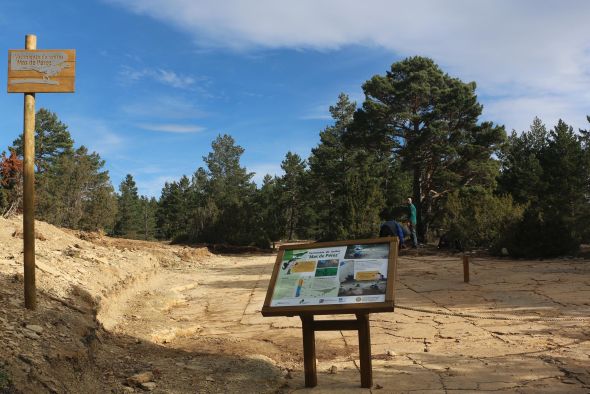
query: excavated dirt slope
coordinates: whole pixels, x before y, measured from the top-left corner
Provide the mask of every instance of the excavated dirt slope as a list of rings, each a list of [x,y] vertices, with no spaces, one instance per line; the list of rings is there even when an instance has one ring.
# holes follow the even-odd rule
[[[318,388],[305,390],[302,369],[301,329],[298,318],[263,318],[260,312],[275,255],[213,255],[203,248],[190,248],[147,242],[111,239],[94,234],[80,234],[37,222],[37,277],[39,308],[33,312],[23,309],[21,218],[0,221],[0,392],[106,393],[138,392],[173,393],[372,392],[521,392],[590,393],[590,262],[586,260],[519,261],[478,258],[472,262],[471,283],[463,283],[461,260],[458,256],[417,253],[400,256],[396,289],[396,312],[371,315],[371,330],[374,385],[372,389],[360,389],[356,332],[317,332]]]

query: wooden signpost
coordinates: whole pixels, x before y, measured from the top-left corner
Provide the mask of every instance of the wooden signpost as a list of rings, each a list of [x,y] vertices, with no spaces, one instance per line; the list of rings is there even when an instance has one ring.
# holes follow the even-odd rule
[[[35,260],[34,211],[34,194],[35,122],[35,93],[61,93],[74,92],[75,80],[75,50],[37,50],[37,39],[35,35],[25,35],[25,50],[8,50],[8,80],[7,89],[8,93],[24,93],[24,115],[23,148],[24,163],[23,170],[23,222],[24,256],[24,285],[25,307],[32,310],[36,309]]]
[[[315,338],[315,331],[358,330],[361,387],[370,388],[372,384],[371,348],[369,314],[376,312],[394,312],[394,285],[396,274],[398,239],[393,237],[376,239],[307,244],[281,247],[277,257],[262,311],[262,316],[299,316],[302,322],[305,383],[306,387],[313,387],[317,385]],[[314,315],[354,314],[357,319],[335,320],[314,320]]]

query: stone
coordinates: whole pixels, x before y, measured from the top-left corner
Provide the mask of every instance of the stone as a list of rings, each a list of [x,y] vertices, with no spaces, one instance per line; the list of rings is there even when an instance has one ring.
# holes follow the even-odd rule
[[[34,332],[27,329],[26,328],[23,332],[24,336],[30,339],[36,340],[40,339],[40,336]]]
[[[36,333],[37,334],[41,334],[43,331],[43,327],[42,327],[38,325],[26,325],[26,327],[25,328]]]
[[[149,381],[151,382],[140,383],[139,386],[142,389],[146,391],[150,391],[154,390],[157,386],[158,385],[154,382]]]
[[[18,354],[18,358],[24,362],[28,364],[32,364],[33,362],[32,357],[29,355],[21,353],[22,354]]]
[[[152,381],[154,377],[152,372],[150,371],[146,371],[134,375],[126,379],[127,383],[133,385],[138,385]]]

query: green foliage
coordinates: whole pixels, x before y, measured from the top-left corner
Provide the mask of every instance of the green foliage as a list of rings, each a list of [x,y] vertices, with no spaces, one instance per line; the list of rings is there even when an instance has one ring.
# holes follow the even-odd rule
[[[128,174],[126,177],[121,183],[119,187],[118,206],[118,210],[114,230],[114,235],[129,238],[141,238],[142,222],[142,212],[137,187],[132,175]]]
[[[35,120],[35,161],[38,175],[41,175],[48,171],[62,155],[70,155],[73,153],[74,143],[66,125],[59,120],[56,114],[46,109],[42,108],[36,113]],[[14,148],[18,155],[22,157],[23,153],[23,137],[22,133],[13,143]]]
[[[212,142],[212,151],[204,159],[208,169],[199,168],[191,180],[184,176],[179,182],[167,183],[162,192],[157,212],[158,237],[171,239],[181,242],[200,242],[227,243],[239,245],[255,244],[268,246],[268,240],[264,234],[262,219],[257,202],[257,188],[251,181],[253,174],[248,172],[239,163],[243,148],[235,144],[234,139],[228,135],[219,136]]]
[[[1,367],[0,368],[0,393],[16,393],[16,391],[7,372]]]
[[[579,138],[583,153],[582,163],[585,168],[586,169],[582,177],[583,189],[585,192],[585,204],[582,204],[578,211],[579,221],[578,229],[583,243],[590,243],[590,129],[585,130],[583,129],[579,129],[580,134]],[[587,120],[590,124],[590,116],[587,116]]]
[[[74,143],[66,125],[59,120],[56,114],[41,108],[36,114],[35,131],[36,197],[35,195],[37,217],[55,225],[76,229],[93,230],[111,230],[116,212],[116,200],[108,173],[102,169],[105,163],[96,152],[89,153],[84,146],[74,149]],[[14,151],[22,156],[23,148],[22,134],[14,143]]]
[[[198,239],[203,241],[236,244],[241,245],[248,244],[260,237],[261,229],[256,216],[252,215],[255,209],[255,198],[256,187],[251,180],[253,173],[248,173],[245,168],[240,165],[240,159],[245,149],[236,144],[234,139],[228,135],[219,135],[212,143],[212,152],[203,158],[208,168],[205,188],[206,198],[204,204],[208,211],[214,214],[209,227],[203,229],[202,233],[198,235]]]
[[[156,212],[156,222],[158,230],[158,237],[166,239],[186,240],[188,234],[187,225],[191,214],[190,210],[191,206],[192,192],[189,179],[184,175],[178,182],[166,183],[163,189]]]
[[[114,235],[134,239],[152,240],[158,235],[157,222],[158,203],[155,198],[148,198],[144,196],[139,196],[137,187],[132,175],[128,174],[125,179],[121,182],[119,189],[120,193],[117,199],[117,214],[113,232]]]
[[[363,147],[350,146],[346,144],[345,137],[352,123],[356,105],[344,94],[340,94],[336,105],[329,108],[335,124],[320,132],[320,144],[312,150],[312,154],[309,159],[310,167],[310,175],[308,195],[315,212],[316,221],[315,236],[322,240],[328,240],[369,237],[375,235],[380,221],[379,214],[385,200],[383,190],[383,172],[387,167],[386,162],[376,155],[369,154]]]
[[[153,197],[149,199],[145,196],[141,196],[139,202],[141,218],[140,225],[141,223],[141,227],[138,234],[141,239],[146,240],[151,240],[155,239],[156,235],[156,214],[158,207],[157,200]]]
[[[100,169],[104,166],[104,162],[97,153],[89,153],[86,147],[82,146],[72,153],[60,155],[47,169],[44,175],[44,181],[37,190],[37,214],[39,218],[59,226],[77,229],[89,230],[108,229],[112,228],[116,211],[116,201],[111,183],[107,172]]]
[[[498,180],[498,189],[503,193],[510,193],[518,203],[537,203],[545,186],[543,170],[540,160],[542,153],[547,147],[547,143],[548,133],[545,126],[540,119],[535,118],[528,132],[524,132],[519,136],[513,131],[499,155],[502,163],[500,176]]]
[[[305,217],[302,213],[305,205],[305,191],[304,187],[306,179],[306,165],[299,155],[287,152],[286,156],[281,164],[284,174],[278,181],[278,185],[280,193],[278,203],[284,212],[286,223],[285,232],[288,240],[294,239],[295,234],[302,234],[305,221]]]
[[[263,178],[263,183],[258,194],[258,200],[257,205],[259,209],[260,220],[265,239],[272,243],[274,248],[275,242],[279,241],[284,234],[287,227],[287,221],[281,205],[277,202],[281,199],[281,192],[278,178],[267,175]]]
[[[535,119],[530,130],[518,137],[514,132],[503,152],[503,165],[499,183],[504,191],[509,192],[522,201],[527,201],[529,205],[521,222],[513,226],[503,244],[514,257],[528,257],[555,256],[562,254],[573,253],[578,249],[580,242],[588,237],[589,215],[590,209],[588,180],[590,176],[590,163],[588,159],[588,146],[583,132],[578,136],[562,119],[549,133],[539,119]]]
[[[376,153],[401,162],[402,168],[409,170],[412,177],[412,196],[417,209],[419,234],[423,237],[427,233],[429,225],[440,212],[443,206],[441,197],[462,187],[479,185],[490,188],[494,187],[498,164],[491,158],[505,138],[504,129],[487,122],[477,124],[483,107],[477,101],[474,82],[465,83],[444,73],[431,59],[420,57],[410,57],[391,66],[391,70],[384,76],[376,75],[363,85],[366,99],[361,110],[356,113],[351,139],[360,143],[366,148]]]
[[[494,251],[499,251],[501,247],[506,248],[509,254],[513,257],[526,257],[530,258],[547,257],[553,257],[567,254],[574,253],[578,250],[580,243],[573,229],[572,224],[568,222],[567,218],[552,214],[548,214],[537,207],[529,207],[525,212],[522,220],[509,228],[505,239],[496,247]]]
[[[450,239],[460,240],[464,247],[482,247],[489,248],[495,246],[504,240],[506,232],[521,220],[525,207],[514,203],[510,195],[496,196],[487,189],[479,187],[473,188],[463,188],[449,194],[445,200],[443,214],[434,224],[440,226],[444,232],[448,232]]]

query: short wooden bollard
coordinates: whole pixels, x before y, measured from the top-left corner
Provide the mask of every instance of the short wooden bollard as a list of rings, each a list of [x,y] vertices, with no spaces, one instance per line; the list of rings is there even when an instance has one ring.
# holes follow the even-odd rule
[[[464,281],[465,283],[469,283],[469,256],[467,255],[463,255],[463,267]]]

